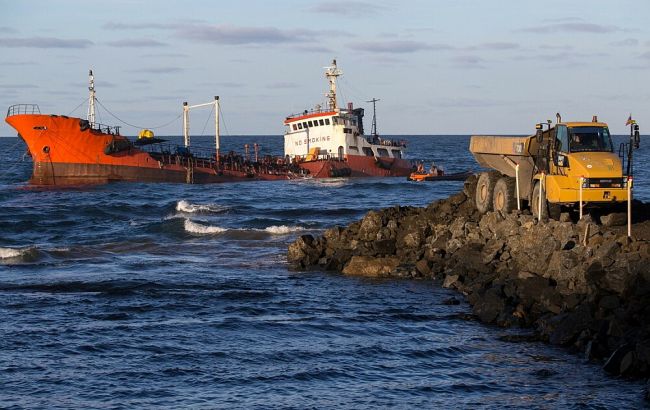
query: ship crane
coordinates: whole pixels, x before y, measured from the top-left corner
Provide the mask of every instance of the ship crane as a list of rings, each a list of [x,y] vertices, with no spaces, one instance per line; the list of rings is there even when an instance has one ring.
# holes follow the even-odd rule
[[[189,132],[190,126],[189,111],[191,109],[209,106],[214,106],[215,116],[215,138],[216,158],[217,162],[219,161],[220,147],[220,135],[219,112],[219,96],[215,96],[213,102],[206,103],[193,105],[189,106],[187,102],[183,102],[183,127],[184,145],[186,148],[190,146],[190,136]]]

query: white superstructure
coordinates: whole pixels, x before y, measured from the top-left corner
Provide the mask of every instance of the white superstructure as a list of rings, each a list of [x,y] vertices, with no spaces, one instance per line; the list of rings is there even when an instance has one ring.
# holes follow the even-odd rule
[[[328,158],[346,159],[350,156],[364,156],[384,158],[403,158],[405,153],[405,142],[383,139],[376,135],[368,136],[364,135],[363,124],[364,109],[360,108],[354,109],[350,102],[347,109],[342,109],[337,106],[336,87],[336,80],[343,72],[337,68],[336,60],[332,60],[332,66],[326,68],[325,75],[329,83],[329,91],[326,95],[327,99],[325,110],[319,104],[315,109],[287,117],[284,122],[286,127],[284,139],[285,147],[285,157],[291,160],[305,161]]]

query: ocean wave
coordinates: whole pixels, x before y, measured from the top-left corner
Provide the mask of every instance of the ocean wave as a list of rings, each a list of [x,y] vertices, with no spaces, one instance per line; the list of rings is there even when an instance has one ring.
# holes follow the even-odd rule
[[[244,233],[249,232],[260,233],[264,233],[272,235],[285,235],[296,232],[304,231],[306,228],[299,226],[275,225],[264,228],[225,228],[217,226],[203,224],[194,222],[188,219],[186,219],[184,223],[184,228],[186,232],[197,234],[203,234],[207,235],[220,234],[230,232]]]
[[[28,249],[24,249],[4,248],[0,248],[0,259],[5,259],[16,258],[20,257],[25,254],[30,250]]]
[[[0,263],[7,263],[12,264],[18,261],[21,263],[28,263],[33,262],[39,259],[43,255],[36,247],[18,248],[6,248],[0,247]]]
[[[281,225],[279,226],[270,226],[264,229],[263,231],[267,232],[274,235],[283,235],[295,232],[303,231],[306,229],[305,228],[298,226],[291,226]]]
[[[184,213],[222,213],[227,211],[231,208],[227,206],[218,205],[214,204],[193,204],[185,200],[179,200],[176,206],[176,211]]]
[[[196,234],[217,234],[222,233],[227,231],[229,229],[216,226],[203,225],[192,221],[187,218],[184,223],[184,227],[185,231]]]

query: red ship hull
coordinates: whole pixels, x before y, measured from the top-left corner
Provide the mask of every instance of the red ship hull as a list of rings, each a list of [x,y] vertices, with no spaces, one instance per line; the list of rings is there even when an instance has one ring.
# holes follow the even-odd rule
[[[347,155],[343,161],[330,159],[323,159],[311,161],[300,162],[298,165],[305,170],[309,171],[309,175],[315,178],[350,177],[403,177],[408,176],[413,172],[414,168],[412,162],[407,160],[394,158],[379,158],[368,156],[361,156]]]
[[[84,120],[62,116],[34,114],[18,114],[8,116],[6,120],[26,143],[33,162],[33,171],[30,183],[37,185],[71,185],[101,183],[116,181],[203,183],[233,182],[251,180],[278,180],[296,178],[302,176],[285,167],[235,162],[226,157],[220,157],[220,162],[214,158],[197,158],[190,155],[170,152],[147,152],[135,146],[125,137],[89,127]]]

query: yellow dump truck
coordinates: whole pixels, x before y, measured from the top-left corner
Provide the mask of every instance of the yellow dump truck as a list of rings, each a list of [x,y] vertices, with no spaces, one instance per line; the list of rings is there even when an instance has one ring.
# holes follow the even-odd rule
[[[478,210],[483,213],[493,210],[507,212],[528,206],[536,218],[547,217],[558,218],[563,207],[578,209],[580,203],[584,206],[603,205],[612,205],[627,201],[628,197],[627,184],[632,172],[632,151],[639,146],[639,129],[637,124],[630,120],[630,142],[621,146],[616,154],[607,124],[597,121],[596,117],[590,122],[562,122],[558,113],[556,124],[549,122],[537,124],[536,135],[520,137],[500,136],[471,136],[470,151],[481,166],[492,170],[480,173],[476,190],[475,203]]]

